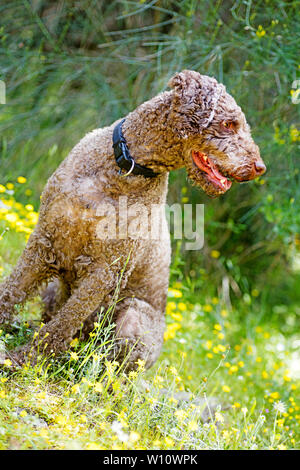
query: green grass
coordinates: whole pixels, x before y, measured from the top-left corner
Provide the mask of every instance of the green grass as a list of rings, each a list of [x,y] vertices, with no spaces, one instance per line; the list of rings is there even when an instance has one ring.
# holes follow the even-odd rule
[[[173,242],[170,301],[168,305],[166,339],[161,357],[152,369],[128,380],[112,369],[103,356],[93,371],[93,361],[83,362],[93,347],[93,338],[71,361],[69,353],[61,362],[11,373],[8,367],[1,370],[0,395],[0,440],[2,448],[138,448],[270,448],[299,448],[299,403],[294,401],[299,394],[299,347],[300,263],[299,104],[292,103],[293,81],[299,79],[299,1],[290,0],[265,1],[237,0],[181,0],[127,0],[62,2],[59,9],[50,1],[14,0],[1,5],[0,51],[1,59],[0,79],[6,82],[7,101],[0,109],[0,276],[5,277],[15,264],[36,221],[40,194],[47,179],[79,139],[92,129],[109,124],[165,88],[172,73],[187,68],[215,77],[224,84],[244,111],[268,168],[265,176],[248,184],[236,185],[224,196],[212,201],[200,191],[187,185],[185,171],[170,173],[169,204],[177,202],[205,203],[205,244],[203,250],[186,253],[180,244]],[[13,332],[0,334],[2,343],[12,347],[28,342],[34,333],[32,324],[39,328],[40,300],[36,299],[18,312],[22,323]],[[225,408],[208,423],[201,422],[199,404],[210,397],[216,397]],[[175,403],[179,392],[192,393],[192,401]],[[120,441],[120,427],[122,423],[125,442]],[[3,210],[1,200],[10,205],[8,210]],[[280,415],[281,401],[286,411]],[[145,389],[142,379],[152,386]]]
[[[212,295],[189,279],[178,281],[173,272],[170,286],[164,347],[161,356],[151,370],[145,371],[141,362],[137,371],[126,376],[123,371],[123,365],[109,362],[107,358],[112,342],[110,329],[97,325],[88,343],[74,342],[71,350],[59,358],[43,359],[34,367],[27,365],[17,371],[12,371],[8,363],[0,369],[0,449],[290,449],[299,448],[300,405],[299,400],[299,338],[294,329],[295,309],[285,305],[279,305],[271,320],[263,311],[267,306],[258,290],[241,299],[231,308],[225,306],[221,296]],[[3,199],[10,202],[10,210],[1,212],[2,239],[0,243],[1,276],[8,274],[23,248],[28,234],[22,230],[33,225],[33,207],[20,205],[5,191]],[[41,305],[38,298],[19,311],[20,323],[10,332],[0,330],[1,347],[11,348],[30,340],[39,330]],[[208,416],[208,421],[203,421],[202,414],[206,405],[216,401]],[[283,330],[280,318],[281,310],[291,327]],[[173,265],[174,273],[179,262],[175,257]]]

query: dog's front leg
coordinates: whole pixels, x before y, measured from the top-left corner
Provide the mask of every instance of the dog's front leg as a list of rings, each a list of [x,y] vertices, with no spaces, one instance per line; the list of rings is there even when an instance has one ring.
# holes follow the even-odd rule
[[[87,317],[98,307],[105,296],[114,289],[114,285],[116,278],[108,267],[97,269],[85,276],[80,282],[78,286],[73,292],[71,296],[62,307],[54,318],[41,328],[38,336],[34,339],[33,343],[27,345],[16,351],[11,353],[10,357],[15,365],[20,365],[25,362],[27,357],[33,365],[39,354],[56,354],[65,351],[68,347],[73,337]]]
[[[41,235],[38,229],[30,236],[28,243],[19,259],[16,267],[0,286],[0,324],[5,323],[10,323],[11,319],[15,312],[15,304],[22,304],[37,294],[42,283],[48,280],[52,273],[49,262],[55,258],[50,242]]]
[[[124,367],[127,371],[137,369],[139,361],[144,361],[145,368],[148,368],[155,362],[159,355],[163,344],[163,337],[165,325],[165,318],[164,311],[155,308],[146,301],[138,298],[127,299],[122,300],[118,306],[119,311],[117,315],[116,324],[115,357],[120,363],[124,361]]]

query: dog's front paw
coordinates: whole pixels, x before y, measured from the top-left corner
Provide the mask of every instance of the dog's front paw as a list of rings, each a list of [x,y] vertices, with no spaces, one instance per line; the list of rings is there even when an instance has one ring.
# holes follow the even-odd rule
[[[2,342],[0,345],[0,367],[5,367],[12,370],[18,369],[22,367],[25,363],[29,362],[30,358],[29,356],[31,355],[29,350],[26,346],[15,350],[11,351],[6,350],[3,346]]]

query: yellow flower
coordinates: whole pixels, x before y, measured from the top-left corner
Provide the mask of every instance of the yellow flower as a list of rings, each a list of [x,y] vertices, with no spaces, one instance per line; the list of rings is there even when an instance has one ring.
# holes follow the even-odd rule
[[[215,324],[214,327],[215,330],[220,331],[222,330],[222,326],[219,324]]]
[[[131,431],[129,437],[129,441],[133,443],[138,441],[141,438],[140,434],[134,431]]]
[[[261,38],[261,37],[265,36],[266,32],[263,28],[262,25],[259,25],[259,26],[256,32],[257,37]]]
[[[161,441],[157,439],[153,441],[153,446],[156,447],[160,447],[161,445]]]
[[[241,407],[240,403],[236,402],[231,406],[234,408],[240,408]]]
[[[130,379],[134,380],[136,379],[138,375],[137,371],[130,371],[128,375]],[[146,388],[147,393],[151,390],[147,388]]]
[[[213,309],[213,307],[211,305],[207,304],[203,306],[203,311],[208,313],[212,311]]]
[[[175,376],[179,375],[178,374],[178,372],[176,368],[177,367],[171,366],[170,369],[169,368],[171,374]]]
[[[163,377],[159,375],[156,375],[154,378],[153,382],[155,385],[158,384],[162,384],[164,381]]]
[[[7,393],[3,390],[0,390],[0,398],[5,398],[6,394]]]
[[[23,184],[27,182],[25,181],[27,181],[25,177],[21,176],[20,175],[17,179],[18,183]]]
[[[3,364],[8,367],[10,367],[12,365],[12,361],[9,359],[5,359],[7,360],[4,360]]]
[[[166,341],[169,339],[173,339],[176,335],[176,331],[181,328],[181,324],[180,324],[176,322],[168,325],[166,330],[164,333],[164,340]]]
[[[171,296],[177,298],[181,298],[182,296],[182,292],[176,289],[174,289],[170,288],[169,291],[168,291]]]
[[[228,393],[231,391],[231,388],[226,385],[225,384],[222,388],[223,392]]]
[[[175,446],[174,445],[174,442],[171,438],[167,437],[165,437],[164,441],[168,448],[171,447]]]
[[[171,315],[173,319],[179,322],[181,322],[183,319],[182,315],[179,313],[172,312]]]
[[[14,188],[14,184],[9,182],[9,183],[6,184],[6,188],[10,190],[12,190]]]
[[[75,338],[71,341],[70,346],[73,347],[74,347],[78,344],[79,340],[78,338]]]
[[[169,313],[168,311],[175,310],[176,308],[176,303],[173,301],[171,301],[167,303],[167,311]]]
[[[277,449],[280,450],[286,450],[287,448],[285,445],[281,444],[279,445],[278,445]]]
[[[95,442],[90,442],[89,444],[88,442],[86,449],[89,450],[101,450],[104,448]]]
[[[4,218],[6,218],[4,219],[11,223],[15,223],[18,219],[18,215],[14,213],[8,213],[10,214],[6,214]]]
[[[77,361],[79,358],[76,352],[72,351],[70,354],[70,358],[75,361]]]
[[[0,193],[4,193],[6,190],[5,185],[4,187],[1,183],[0,186]]]
[[[79,392],[80,388],[80,385],[78,384],[76,384],[72,386],[71,389],[72,393],[76,393],[75,394]]]
[[[94,386],[94,390],[99,393],[102,393],[103,391],[103,386],[101,382],[96,382]]]
[[[223,423],[224,421],[224,417],[221,413],[217,411],[215,414],[215,418],[217,422]]]
[[[136,363],[138,367],[138,369],[143,371],[145,368],[145,360],[139,359],[136,362]]]
[[[173,396],[169,398],[169,402],[172,403],[174,403],[176,406],[178,402],[178,400],[176,400]]]
[[[217,250],[212,250],[211,253],[211,257],[215,258],[215,259],[219,258],[220,254],[221,253]]]
[[[222,433],[222,434],[225,440],[226,438],[227,442],[230,438],[230,431],[226,430],[225,429]]]
[[[66,417],[62,415],[59,415],[55,417],[55,422],[60,425],[65,426],[67,425],[68,421]]]
[[[300,140],[300,132],[296,127],[292,125],[290,128],[290,136],[292,141],[295,142],[299,140]],[[291,92],[294,91],[293,92],[297,91],[299,95],[300,92],[300,89],[297,90],[291,90]],[[293,94],[291,93],[293,95],[294,93]]]
[[[186,311],[187,309],[186,304],[182,302],[179,302],[178,305],[178,309],[182,311]]]
[[[198,425],[196,421],[193,420],[189,422],[188,426],[188,430],[191,431],[196,431],[198,429]]]
[[[22,417],[26,417],[27,415],[27,414],[26,410],[22,410],[20,413],[21,418]]]
[[[47,438],[48,437],[48,433],[47,429],[41,429],[39,433],[40,436],[44,438]]]
[[[182,410],[176,410],[174,414],[178,421],[180,422],[184,421],[184,420],[187,416],[187,415],[186,411]]]

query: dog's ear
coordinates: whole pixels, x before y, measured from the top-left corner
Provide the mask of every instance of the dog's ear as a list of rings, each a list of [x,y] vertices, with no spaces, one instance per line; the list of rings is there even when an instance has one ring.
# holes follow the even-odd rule
[[[198,133],[209,124],[220,95],[226,88],[217,82],[213,77],[206,76],[194,71],[188,70],[183,71],[174,75],[170,80],[168,84],[173,90],[173,99],[171,115],[173,120],[176,124],[176,129],[180,134],[185,136],[190,133]]]
[[[169,87],[174,89],[174,99],[181,101],[189,100],[198,95],[201,89],[201,77],[200,73],[194,71],[188,70],[184,70],[181,72],[177,73],[169,80],[168,85]]]

